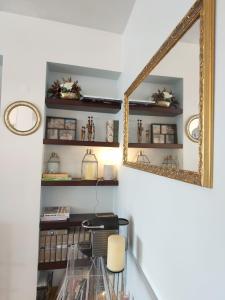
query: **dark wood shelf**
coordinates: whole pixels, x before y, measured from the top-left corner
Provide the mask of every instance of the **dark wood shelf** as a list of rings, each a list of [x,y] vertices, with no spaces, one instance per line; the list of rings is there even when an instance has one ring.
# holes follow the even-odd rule
[[[38,270],[44,270],[65,269],[67,266],[67,261],[58,261],[60,262],[56,262],[40,263],[38,265]],[[75,263],[76,265],[76,267],[88,266],[90,264],[90,260],[88,258],[86,259],[77,259]]]
[[[84,180],[73,178],[72,180],[58,181],[46,181],[42,180],[41,183],[42,186],[118,186],[119,184],[118,180],[99,180],[97,183],[97,180]]]
[[[181,108],[172,106],[168,108],[164,107],[154,106],[148,104],[138,103],[129,102],[129,114],[132,115],[141,115],[154,116],[158,116],[175,117],[183,113],[183,111]]]
[[[48,139],[44,139],[43,142],[43,144],[54,145],[60,145],[77,146],[82,146],[99,147],[119,147],[119,143],[109,142],[95,141],[91,142],[87,141],[67,140]]]
[[[166,149],[181,149],[183,148],[183,144],[159,144],[143,143],[129,143],[128,146],[130,148],[149,148]]]
[[[63,229],[67,229],[71,227],[80,226],[83,220],[90,219],[96,216],[94,215],[96,214],[72,214],[71,213],[70,218],[65,221],[41,221],[40,224],[40,230],[44,230]]]
[[[47,98],[46,99],[45,103],[48,108],[59,109],[71,110],[82,111],[94,112],[107,113],[114,113],[114,114],[120,111],[122,101],[120,100],[116,100],[97,98],[85,97],[81,100],[75,100]]]

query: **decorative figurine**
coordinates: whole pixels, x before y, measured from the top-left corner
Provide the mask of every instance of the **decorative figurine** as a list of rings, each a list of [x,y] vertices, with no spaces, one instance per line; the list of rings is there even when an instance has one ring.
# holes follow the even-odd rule
[[[146,130],[146,143],[149,143],[150,141],[150,130]]]
[[[143,136],[142,138],[143,131],[144,129],[142,124],[142,120],[138,120],[137,135],[138,143],[142,143],[142,140]]]
[[[86,130],[85,126],[82,126],[81,131],[81,141],[85,141],[86,134]]]
[[[88,141],[94,141],[95,137],[95,126],[93,121],[93,117],[92,116],[90,117],[89,115],[88,120],[88,122],[86,126],[87,130],[87,137]]]

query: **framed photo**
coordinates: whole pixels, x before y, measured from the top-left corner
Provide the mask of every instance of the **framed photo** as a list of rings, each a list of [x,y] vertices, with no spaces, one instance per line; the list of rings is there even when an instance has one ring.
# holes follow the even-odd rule
[[[64,118],[48,117],[47,120],[47,126],[48,130],[49,128],[56,129],[64,129]]]
[[[65,119],[65,129],[75,130],[76,128],[76,119]]]
[[[58,129],[47,129],[47,139],[58,139]]]
[[[176,125],[174,124],[170,125],[167,125],[167,134],[175,134],[176,132]]]
[[[167,134],[166,137],[166,144],[175,144],[175,136],[172,134]]]
[[[154,145],[154,143],[162,144],[166,143],[167,144],[176,144],[177,142],[177,125],[175,124],[151,124],[151,141]]]
[[[73,130],[69,130],[65,129],[63,130],[59,130],[59,140],[74,140],[75,138],[75,131]]]
[[[153,143],[156,144],[164,144],[165,142],[165,135],[159,134],[155,134],[153,137]]]
[[[160,134],[161,132],[161,125],[159,124],[152,124],[152,134]]]
[[[48,139],[67,140],[75,140],[76,138],[76,132],[77,120],[75,119],[70,118],[54,117],[47,117],[46,120],[46,138]]]
[[[166,125],[161,125],[161,133],[163,134],[167,134],[168,132],[168,126]]]

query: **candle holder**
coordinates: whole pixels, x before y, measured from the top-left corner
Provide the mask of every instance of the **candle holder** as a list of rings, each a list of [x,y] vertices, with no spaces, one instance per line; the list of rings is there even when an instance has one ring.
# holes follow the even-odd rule
[[[81,178],[84,180],[97,180],[98,178],[98,162],[96,157],[94,153],[93,154],[91,149],[87,149],[87,151],[82,161],[81,174]]]

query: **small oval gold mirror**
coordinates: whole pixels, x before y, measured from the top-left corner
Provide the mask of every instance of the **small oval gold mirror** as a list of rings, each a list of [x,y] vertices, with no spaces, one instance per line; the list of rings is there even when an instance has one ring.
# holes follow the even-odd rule
[[[4,120],[6,125],[9,130],[15,134],[20,135],[29,135],[33,133],[39,128],[41,121],[41,116],[39,111],[36,107],[36,106],[29,102],[25,101],[16,101],[9,105],[6,109],[4,115]]]
[[[186,124],[186,133],[189,139],[194,142],[198,143],[199,141],[200,134],[199,121],[199,115],[192,115],[188,120]]]

